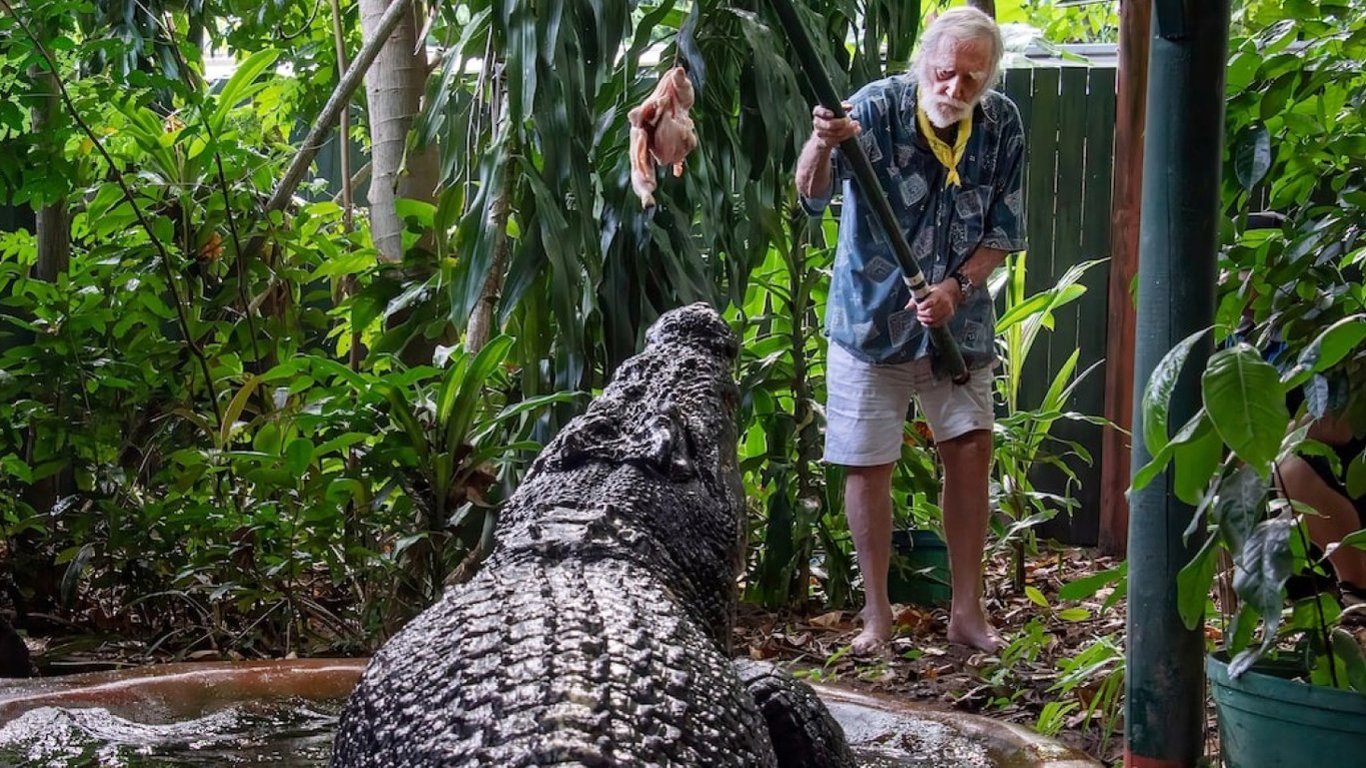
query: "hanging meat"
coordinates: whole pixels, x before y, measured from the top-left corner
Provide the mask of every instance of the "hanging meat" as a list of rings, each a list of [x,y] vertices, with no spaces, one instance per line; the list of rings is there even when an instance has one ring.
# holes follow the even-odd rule
[[[645,102],[628,113],[631,140],[630,153],[632,186],[645,208],[655,205],[653,193],[657,186],[655,165],[672,165],[675,176],[682,176],[684,157],[698,145],[693,122],[688,113],[694,102],[694,90],[684,68],[680,66],[671,70],[661,78],[655,90]]]

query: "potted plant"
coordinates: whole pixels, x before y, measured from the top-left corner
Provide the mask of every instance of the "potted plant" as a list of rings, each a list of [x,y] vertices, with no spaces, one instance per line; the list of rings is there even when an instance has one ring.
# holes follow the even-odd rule
[[[1309,420],[1322,415],[1335,381],[1347,382],[1366,370],[1366,353],[1356,351],[1366,336],[1366,314],[1354,314],[1324,329],[1284,373],[1265,360],[1257,348],[1240,341],[1211,355],[1202,377],[1203,407],[1171,437],[1166,428],[1171,391],[1191,351],[1208,330],[1193,334],[1170,351],[1154,372],[1143,395],[1144,437],[1153,458],[1133,479],[1134,490],[1144,487],[1173,462],[1174,493],[1196,509],[1186,535],[1206,534],[1203,546],[1178,576],[1180,611],[1189,629],[1202,623],[1222,552],[1228,554],[1233,566],[1232,584],[1240,605],[1223,623],[1221,643],[1207,658],[1207,671],[1219,716],[1222,753],[1229,768],[1335,763],[1339,754],[1366,754],[1366,660],[1356,639],[1339,625],[1344,612],[1327,576],[1326,553],[1313,552],[1303,516],[1318,513],[1280,492],[1274,476],[1278,463],[1297,453],[1324,452],[1324,446],[1306,438]],[[1311,394],[1295,421],[1286,405],[1286,392],[1309,382]],[[1297,575],[1317,587],[1287,602],[1286,582]],[[1366,531],[1360,531],[1337,543],[1338,547],[1366,544]],[[1353,406],[1348,395],[1348,407],[1366,408],[1366,397]]]
[[[1185,425],[1168,424],[1168,400],[1187,358],[1204,334],[1196,334],[1176,346],[1151,375],[1141,406],[1144,443],[1154,459],[1132,479],[1139,489],[1170,465],[1172,491],[1194,509],[1187,536],[1204,536],[1203,545],[1178,577],[1181,618],[1192,629],[1202,623],[1220,562],[1231,562],[1231,594],[1220,604],[1223,632],[1208,658],[1207,671],[1219,716],[1222,755],[1228,767],[1339,765],[1366,753],[1366,669],[1360,645],[1342,627],[1343,608],[1325,558],[1332,547],[1360,546],[1366,538],[1362,531],[1313,547],[1304,521],[1320,513],[1286,494],[1277,469],[1307,454],[1328,459],[1350,496],[1366,492],[1366,455],[1340,455],[1308,434],[1313,423],[1327,415],[1366,435],[1366,283],[1363,279],[1362,221],[1366,221],[1366,175],[1348,147],[1366,138],[1366,120],[1352,97],[1362,89],[1361,51],[1334,42],[1366,33],[1362,14],[1313,9],[1267,0],[1248,0],[1234,13],[1227,74],[1226,151],[1222,198],[1228,218],[1221,264],[1225,276],[1212,332],[1223,348],[1208,359],[1201,374],[1202,407]],[[1283,213],[1274,222],[1253,222],[1265,204]],[[1289,596],[1287,581],[1304,578],[1311,587]]]

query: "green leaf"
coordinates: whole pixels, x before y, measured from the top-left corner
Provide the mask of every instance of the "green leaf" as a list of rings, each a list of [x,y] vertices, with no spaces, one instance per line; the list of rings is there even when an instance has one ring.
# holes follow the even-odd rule
[[[1248,127],[1238,141],[1235,156],[1235,174],[1243,188],[1250,191],[1264,178],[1271,164],[1271,155],[1269,134],[1264,124],[1258,123]]]
[[[1090,619],[1091,615],[1090,611],[1084,608],[1076,607],[1061,610],[1057,612],[1057,617],[1065,621],[1084,621]]]
[[[1287,380],[1300,384],[1310,374],[1323,372],[1340,362],[1366,338],[1366,314],[1355,314],[1337,321],[1322,331],[1299,356],[1296,366],[1287,374]]]
[[[1347,468],[1345,482],[1347,493],[1353,500],[1360,500],[1366,493],[1366,451],[1354,458]]]
[[[227,115],[239,103],[264,87],[265,83],[252,84],[279,57],[279,51],[267,49],[256,52],[237,64],[232,76],[219,92],[217,98],[217,105],[213,114],[213,127],[216,133],[220,131],[225,123]]]
[[[1216,430],[1233,452],[1264,476],[1269,473],[1271,463],[1276,456],[1289,421],[1283,388],[1275,368],[1264,360],[1254,348],[1246,344],[1240,344],[1230,349],[1221,350],[1212,357],[1202,379],[1202,391],[1204,403]]]
[[[1169,443],[1168,422],[1171,396],[1181,372],[1193,348],[1210,329],[1205,329],[1192,334],[1180,342],[1165,355],[1153,371],[1145,388],[1142,400],[1144,446],[1149,454],[1156,456]]]
[[[1216,570],[1219,549],[1216,545],[1215,539],[1208,539],[1193,559],[1177,573],[1177,585],[1178,611],[1186,628],[1195,629],[1203,620],[1209,592]]]
[[[1274,643],[1281,620],[1282,590],[1292,570],[1293,558],[1290,547],[1290,537],[1295,525],[1293,517],[1288,514],[1258,524],[1241,552],[1235,555],[1234,589],[1246,604],[1264,618],[1263,641],[1260,647],[1240,653],[1230,665],[1230,674],[1236,676],[1250,668]]]
[[[452,450],[468,441],[468,434],[477,411],[477,402],[483,386],[493,372],[505,359],[515,340],[512,336],[500,335],[487,343],[469,364],[468,371],[458,384],[458,391],[445,423],[446,429],[446,448]]]
[[[1175,455],[1178,448],[1188,443],[1203,438],[1205,434],[1214,432],[1207,411],[1202,408],[1187,422],[1173,439],[1135,474],[1131,484],[1131,491],[1141,490],[1163,471]]]
[[[272,421],[268,421],[258,429],[253,439],[253,449],[264,454],[274,456],[279,454],[281,446],[282,437],[279,427]]]
[[[1362,529],[1354,532],[1341,539],[1340,546],[1352,546],[1361,549],[1366,550],[1366,529]]]
[[[1049,604],[1046,598],[1039,589],[1031,585],[1025,585],[1025,594],[1030,601],[1039,606],[1044,608],[1048,608]]]
[[[1228,550],[1235,553],[1243,551],[1258,522],[1264,516],[1266,495],[1269,487],[1268,480],[1245,464],[1222,480],[1217,499],[1210,513]]]
[[[95,553],[94,544],[86,543],[79,548],[70,560],[61,580],[60,587],[60,593],[64,603],[69,604],[74,598],[79,582]]]
[[[220,447],[227,446],[236,421],[245,408],[251,396],[261,381],[260,376],[251,376],[247,380],[233,397],[224,413],[222,422],[220,426],[219,443]]]
[[[1059,591],[1059,599],[1069,601],[1085,599],[1094,595],[1102,588],[1117,581],[1121,578],[1121,571],[1117,567],[1075,579],[1062,586]]]
[[[285,450],[285,467],[295,477],[303,477],[312,461],[314,453],[314,446],[309,439],[301,437],[290,441]]]
[[[1219,468],[1222,456],[1223,443],[1208,418],[1197,420],[1197,428],[1188,440],[1174,439],[1172,443],[1174,468],[1172,488],[1177,497],[1187,504],[1194,505],[1199,504],[1202,495],[1209,484],[1211,477]]]
[[[1359,693],[1366,694],[1366,657],[1364,657],[1361,645],[1351,633],[1340,627],[1335,627],[1331,634],[1331,643],[1335,656],[1345,668],[1350,686]]]

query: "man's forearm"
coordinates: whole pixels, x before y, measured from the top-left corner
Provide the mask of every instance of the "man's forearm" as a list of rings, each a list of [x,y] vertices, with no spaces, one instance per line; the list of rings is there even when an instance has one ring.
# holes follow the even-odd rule
[[[832,182],[831,163],[832,149],[824,145],[820,140],[813,136],[805,144],[799,158],[796,174],[796,185],[799,193],[808,198],[823,198],[830,194]]]
[[[971,281],[972,285],[980,288],[985,286],[992,272],[1003,263],[1007,252],[999,249],[983,246],[979,246],[958,269]]]

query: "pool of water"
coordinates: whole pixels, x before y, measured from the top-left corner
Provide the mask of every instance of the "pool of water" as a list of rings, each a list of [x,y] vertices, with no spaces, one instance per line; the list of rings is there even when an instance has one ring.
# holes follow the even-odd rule
[[[285,768],[313,768],[326,765],[343,698],[359,674],[363,661],[316,661],[180,665],[0,685],[0,768],[85,768],[152,768],[269,765]],[[932,710],[830,686],[816,688],[844,730],[863,768],[1088,768],[1098,765],[1083,755],[1010,725],[970,715]]]
[[[102,707],[81,708],[39,707],[0,727],[0,766],[30,766],[34,768],[133,768],[167,768],[251,765],[271,765],[286,768],[309,768],[326,765],[340,703],[298,702],[251,702],[239,704],[196,718],[170,722],[142,721],[123,718]]]
[[[39,768],[177,768],[223,766],[269,765],[287,768],[313,768],[326,765],[340,705],[334,702],[277,701],[240,704],[196,718],[170,722],[140,722],[115,715],[105,708],[39,707],[0,727],[0,765]],[[866,768],[900,768],[906,766],[995,766],[984,747],[955,738],[948,727],[936,724],[909,734],[889,718],[879,733],[875,724],[865,723],[849,736],[863,742],[855,749]],[[850,705],[834,704],[835,716],[858,717]]]

